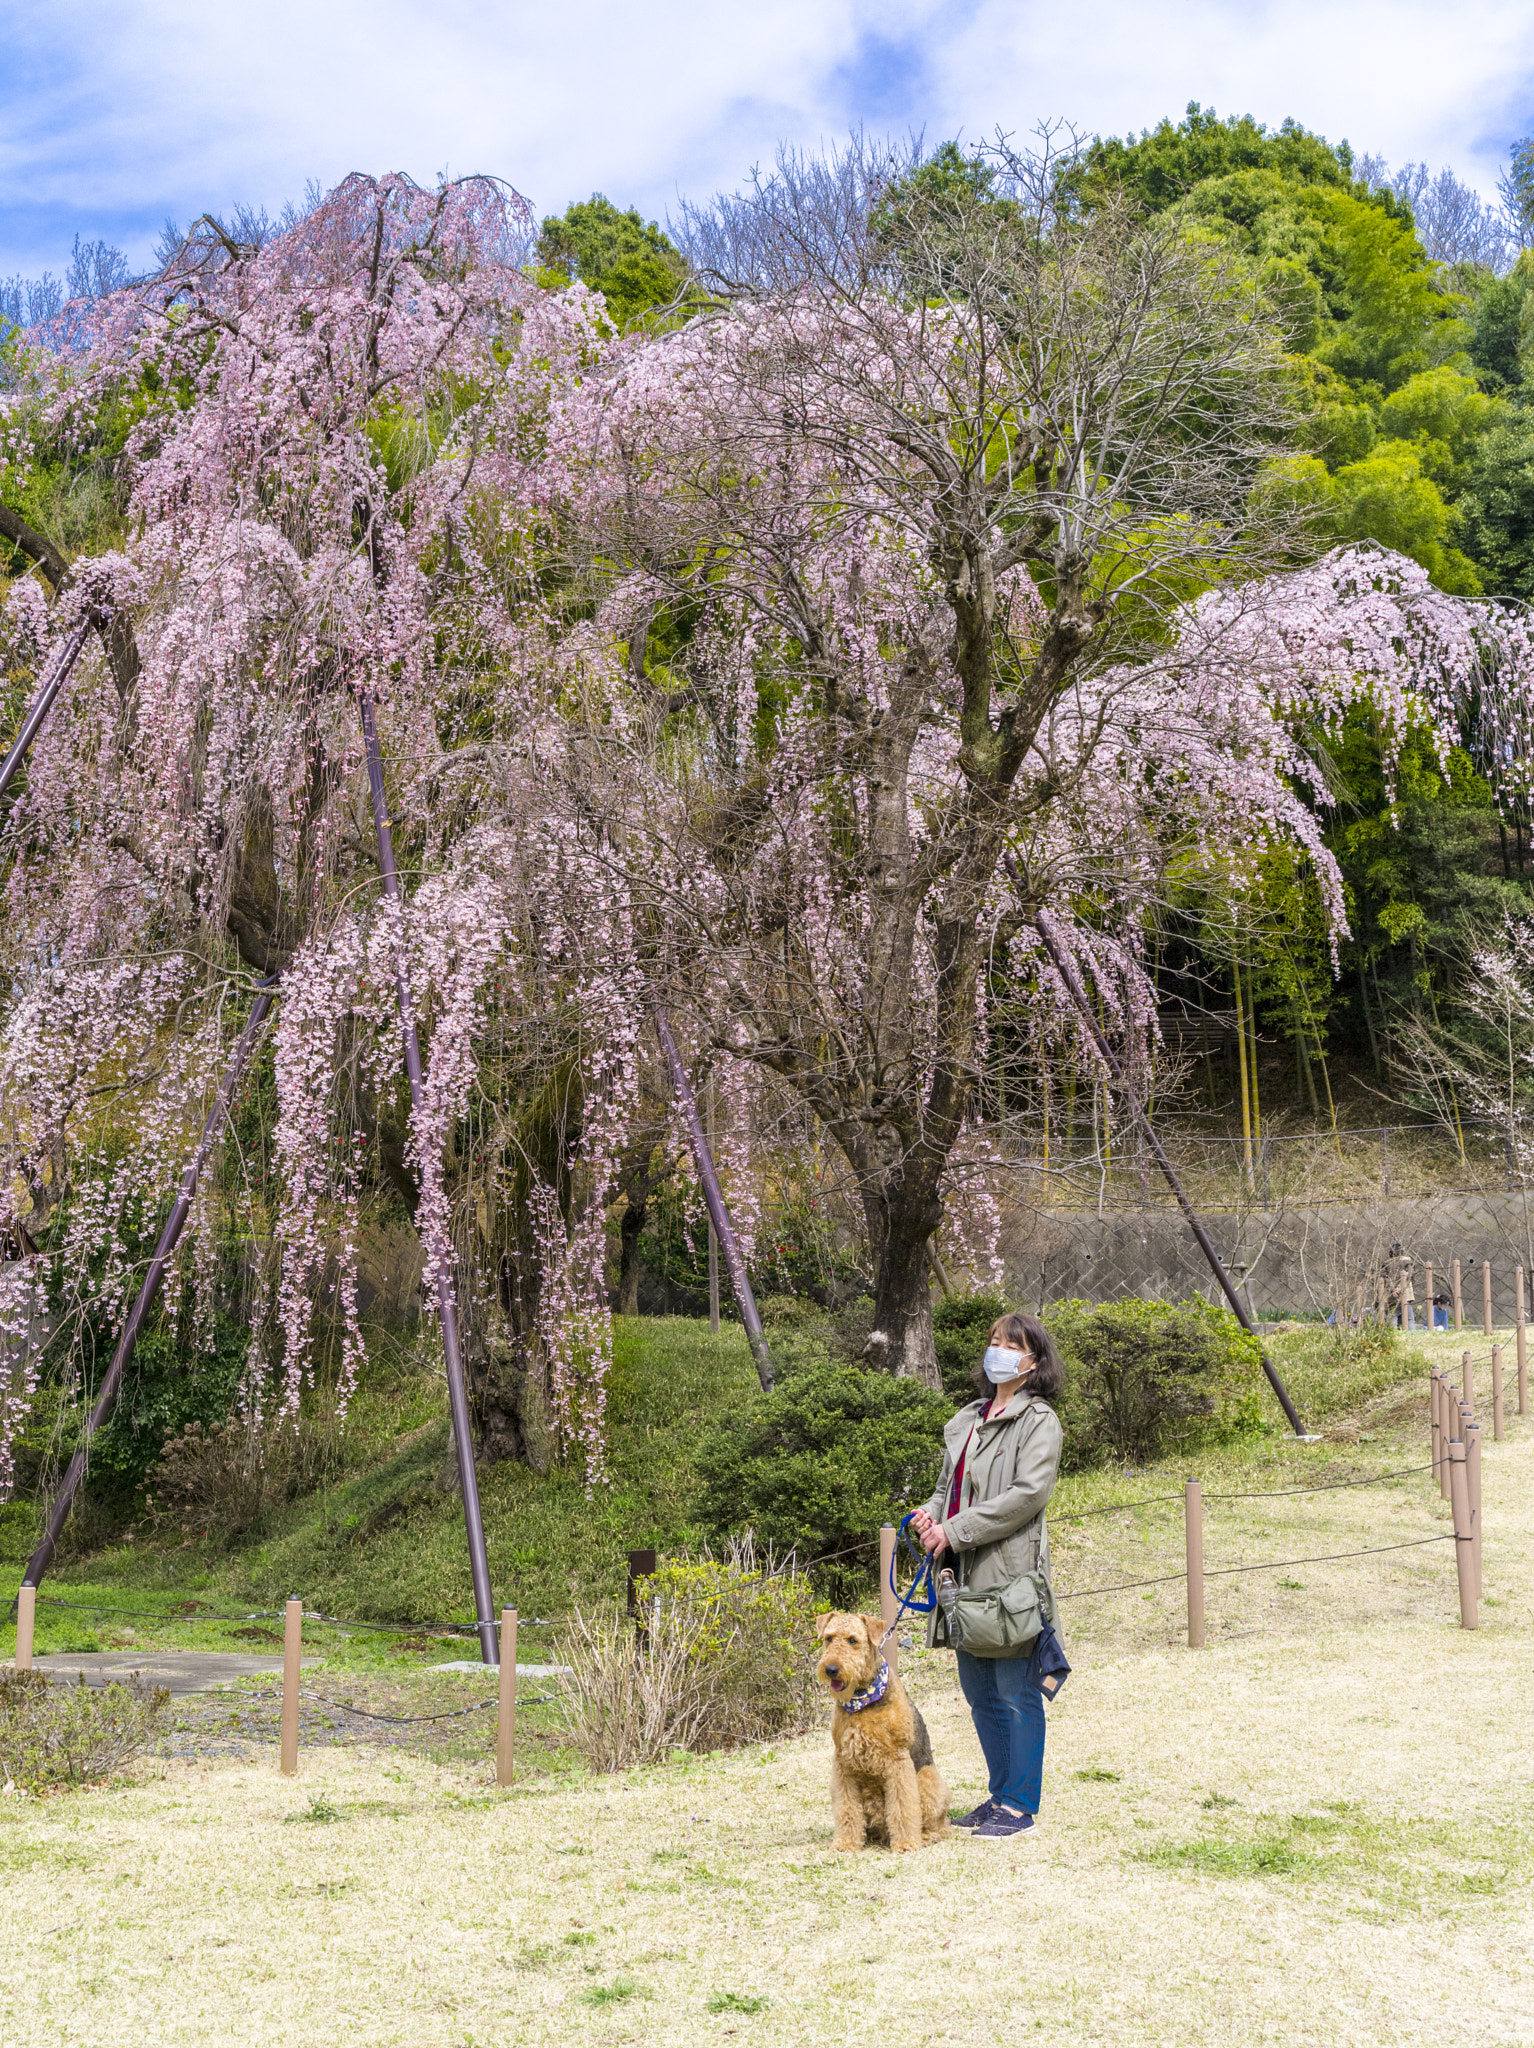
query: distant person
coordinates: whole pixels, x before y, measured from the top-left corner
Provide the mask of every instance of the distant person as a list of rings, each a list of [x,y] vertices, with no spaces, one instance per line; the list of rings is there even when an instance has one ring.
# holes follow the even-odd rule
[[[1385,1267],[1385,1275],[1393,1310],[1392,1319],[1401,1331],[1414,1330],[1413,1262],[1399,1241],[1392,1245]]]

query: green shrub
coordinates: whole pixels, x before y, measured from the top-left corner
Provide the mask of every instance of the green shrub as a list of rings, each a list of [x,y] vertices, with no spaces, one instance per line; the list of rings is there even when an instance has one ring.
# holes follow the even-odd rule
[[[710,1559],[666,1563],[641,1583],[640,1600],[648,1606],[658,1599],[662,1616],[679,1609],[698,1623],[688,1661],[700,1685],[704,1704],[693,1747],[714,1748],[802,1733],[814,1717],[817,1702],[814,1678],[816,1597],[809,1577],[790,1569],[758,1571],[749,1550],[726,1563]]]
[[[1235,1436],[1260,1425],[1261,1346],[1225,1312],[1195,1298],[1177,1305],[1129,1299],[1095,1306],[1076,1300],[1053,1305],[1043,1318],[1067,1365],[1067,1384],[1062,1406],[1067,1465],[1079,1467],[1108,1459],[1140,1463],[1168,1453]]]
[[[703,1439],[695,1458],[700,1484],[692,1506],[695,1519],[721,1542],[746,1531],[781,1556],[792,1551],[828,1598],[853,1600],[876,1574],[876,1551],[869,1552],[881,1523],[896,1518],[905,1504],[928,1496],[939,1470],[943,1426],[952,1410],[948,1399],[914,1382],[846,1365],[804,1368],[756,1402],[738,1420]]]
[[[82,1673],[79,1685],[52,1682],[40,1671],[0,1671],[0,1774],[29,1792],[95,1782],[110,1776],[137,1755],[151,1738],[170,1700],[169,1692],[135,1675],[97,1690],[87,1686]]]
[[[936,1305],[933,1314],[936,1355],[945,1394],[958,1406],[976,1398],[971,1377],[983,1354],[991,1328],[998,1319],[1012,1312],[1013,1305],[997,1292],[951,1294]]]

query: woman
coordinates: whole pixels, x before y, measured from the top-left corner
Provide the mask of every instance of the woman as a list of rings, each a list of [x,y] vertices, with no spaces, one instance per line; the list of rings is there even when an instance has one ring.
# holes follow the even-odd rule
[[[979,1398],[962,1408],[945,1427],[945,1454],[937,1489],[912,1520],[935,1566],[951,1565],[964,1589],[983,1592],[998,1590],[1033,1569],[1048,1575],[1048,1544],[1044,1510],[1058,1476],[1063,1429],[1051,1404],[1063,1389],[1063,1368],[1045,1329],[1031,1317],[1013,1314],[996,1321],[975,1380]],[[959,1676],[988,1768],[990,1797],[956,1825],[972,1829],[974,1839],[1007,1840],[1031,1832],[1040,1803],[1045,1731],[1039,1643],[1026,1656],[986,1658],[957,1651]]]

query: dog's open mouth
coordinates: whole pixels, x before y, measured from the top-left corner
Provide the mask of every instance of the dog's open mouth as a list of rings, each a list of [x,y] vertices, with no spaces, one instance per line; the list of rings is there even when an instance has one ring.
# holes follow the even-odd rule
[[[828,1683],[831,1689],[838,1693],[845,1689],[845,1682],[839,1679],[832,1678],[828,1678]]]

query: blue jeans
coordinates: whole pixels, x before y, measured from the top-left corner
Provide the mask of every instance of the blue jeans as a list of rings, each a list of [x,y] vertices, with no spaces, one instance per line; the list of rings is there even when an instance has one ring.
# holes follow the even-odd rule
[[[1038,1646],[1026,1657],[985,1659],[957,1651],[958,1674],[988,1768],[990,1797],[1034,1815],[1040,1808],[1046,1730],[1043,1697],[1038,1681]]]

